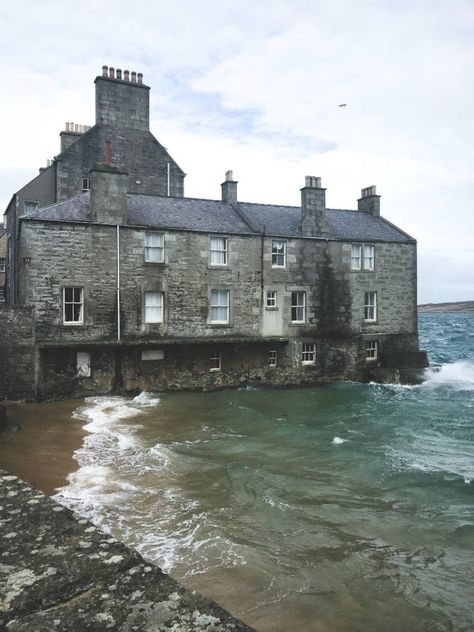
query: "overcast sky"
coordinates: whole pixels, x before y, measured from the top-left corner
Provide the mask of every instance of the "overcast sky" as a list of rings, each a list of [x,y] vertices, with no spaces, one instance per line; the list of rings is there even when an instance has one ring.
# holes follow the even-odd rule
[[[232,168],[239,183],[239,200],[298,205],[305,175],[321,176],[329,208],[356,208],[361,188],[375,184],[382,197],[382,215],[418,239],[419,267],[419,303],[474,299],[474,106],[474,0],[398,0],[290,0],[274,0],[226,2],[211,0],[91,2],[0,0],[3,89],[0,101],[1,156],[0,161],[0,203],[4,210],[12,194],[35,175],[59,150],[59,133],[66,122],[94,124],[94,79],[103,64],[144,73],[144,82],[151,87],[151,130],[186,173],[185,196],[218,198],[225,171]]]

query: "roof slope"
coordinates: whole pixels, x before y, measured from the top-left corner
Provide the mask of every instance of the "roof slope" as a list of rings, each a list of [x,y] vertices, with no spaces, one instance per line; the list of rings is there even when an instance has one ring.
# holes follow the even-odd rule
[[[244,234],[264,233],[270,235],[290,237],[302,237],[298,229],[301,212],[300,207],[259,204],[251,203],[238,203],[237,209],[223,201],[180,197],[166,197],[138,194],[128,194],[128,225],[142,226],[163,229],[177,229],[195,231]],[[384,219],[363,211],[327,209],[327,217],[330,231],[330,239],[359,241],[412,242],[414,239]],[[22,217],[29,218],[65,221],[90,221],[90,193],[83,194],[38,210]]]

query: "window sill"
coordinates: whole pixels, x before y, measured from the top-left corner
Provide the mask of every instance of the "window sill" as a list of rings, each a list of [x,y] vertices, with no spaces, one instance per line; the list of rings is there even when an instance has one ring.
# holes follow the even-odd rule
[[[64,327],[83,327],[85,323],[81,322],[64,322],[62,323]]]
[[[207,324],[210,325],[208,326],[215,328],[228,328],[234,326],[229,323],[224,323],[216,322],[218,323],[212,322],[211,322]]]
[[[231,267],[227,264],[212,264],[208,263],[207,268],[208,269],[227,270],[231,269],[229,268]]]
[[[266,306],[265,309],[265,311],[279,311],[279,308],[278,307]]]
[[[165,267],[168,265],[167,262],[158,262],[144,261],[144,264],[147,268],[148,266],[153,267]]]
[[[220,368],[211,368],[210,370],[209,368],[209,372],[213,372],[213,373],[217,372],[221,372],[222,369]]]

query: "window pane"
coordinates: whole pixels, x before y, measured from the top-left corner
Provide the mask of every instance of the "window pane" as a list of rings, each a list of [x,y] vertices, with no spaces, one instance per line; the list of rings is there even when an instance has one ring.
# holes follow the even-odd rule
[[[164,261],[164,235],[159,233],[145,233],[145,262],[160,263]]]
[[[374,268],[374,246],[372,245],[365,245],[364,248],[364,269],[369,270],[373,270]]]
[[[285,267],[286,242],[283,240],[272,240],[272,267]]]
[[[361,269],[361,249],[362,251],[361,245],[352,245],[351,248],[351,269],[357,270]]]
[[[229,320],[229,290],[220,291],[222,290],[211,290],[211,308],[210,312],[211,322],[220,322],[227,323]]]
[[[145,292],[144,303],[145,301],[145,323],[163,323],[163,292]]]
[[[210,246],[210,265],[225,265],[227,262],[227,238],[211,237]]]

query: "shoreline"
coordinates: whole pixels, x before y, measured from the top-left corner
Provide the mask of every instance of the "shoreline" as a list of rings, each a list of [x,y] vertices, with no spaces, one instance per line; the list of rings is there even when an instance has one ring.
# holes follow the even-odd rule
[[[67,484],[67,476],[79,468],[77,461],[73,458],[74,452],[80,448],[87,433],[83,428],[83,422],[73,419],[72,414],[82,404],[84,400],[69,400],[61,402],[25,403],[15,402],[4,402],[8,415],[21,425],[0,435],[0,467],[27,482],[33,487],[42,491],[49,496],[53,495],[57,489]]]

